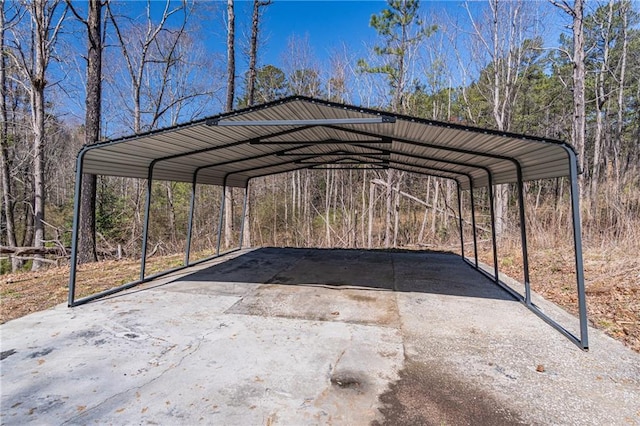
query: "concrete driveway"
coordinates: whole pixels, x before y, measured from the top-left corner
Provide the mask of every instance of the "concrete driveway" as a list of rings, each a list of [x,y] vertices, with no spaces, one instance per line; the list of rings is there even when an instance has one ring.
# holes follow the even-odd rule
[[[583,352],[455,255],[446,253],[264,248],[234,253],[101,301],[70,309],[62,305],[9,322],[1,326],[1,424],[215,424],[228,425],[387,424],[391,425],[442,424],[640,424],[640,355],[596,330],[590,329],[590,352]],[[571,327],[577,325],[577,319],[538,297],[534,301],[550,315]]]

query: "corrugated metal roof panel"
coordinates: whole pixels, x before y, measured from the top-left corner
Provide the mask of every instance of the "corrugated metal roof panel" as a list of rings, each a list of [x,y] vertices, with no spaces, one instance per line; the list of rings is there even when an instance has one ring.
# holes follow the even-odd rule
[[[341,164],[350,156],[349,164],[360,162],[366,167],[375,161],[388,160],[388,167],[458,179],[467,188],[467,175],[471,176],[475,187],[488,185],[486,169],[491,171],[494,183],[517,182],[516,164],[521,164],[523,179],[528,180],[568,176],[570,167],[567,151],[571,147],[559,141],[438,122],[302,97],[292,97],[267,104],[157,131],[101,143],[87,147],[82,151],[84,171],[88,173],[141,178],[147,178],[149,165],[155,162],[153,178],[191,182],[196,171],[198,183],[222,185],[226,177],[229,186],[244,186],[249,178],[306,167],[295,160],[308,161],[307,167],[318,164]],[[339,121],[390,116],[396,122],[354,124]],[[251,125],[251,121],[278,120],[278,125]],[[317,120],[336,120],[330,124],[317,124]],[[229,121],[241,122],[239,126],[224,126]]]

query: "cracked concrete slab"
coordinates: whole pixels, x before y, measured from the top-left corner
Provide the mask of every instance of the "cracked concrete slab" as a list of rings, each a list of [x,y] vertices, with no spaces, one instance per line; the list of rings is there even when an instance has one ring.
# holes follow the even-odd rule
[[[2,358],[0,362],[1,424],[265,424],[270,425],[345,424],[640,424],[640,356],[596,330],[591,330],[591,351],[583,352],[502,290],[466,265],[458,256],[444,253],[293,249],[260,249],[238,252],[105,299],[69,310],[63,305],[0,325]],[[536,296],[536,302],[549,314],[570,327],[578,323],[571,315]]]

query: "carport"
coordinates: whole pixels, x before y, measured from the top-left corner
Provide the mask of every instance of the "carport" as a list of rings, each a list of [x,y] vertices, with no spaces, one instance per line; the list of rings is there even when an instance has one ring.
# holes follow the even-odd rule
[[[252,179],[306,168],[375,169],[391,169],[449,179],[457,183],[461,256],[467,263],[502,287],[533,312],[583,349],[588,349],[586,306],[582,257],[576,153],[571,146],[561,141],[440,122],[298,96],[294,96],[269,103],[151,132],[98,143],[84,147],[77,156],[70,281],[68,306],[72,307],[110,295],[206,260],[190,261],[192,225],[198,185],[214,185],[245,189],[244,217],[249,185]],[[140,275],[138,280],[80,299],[75,298],[79,213],[83,173],[145,179],[147,183]],[[572,217],[580,329],[578,337],[551,319],[532,302],[530,284],[523,182],[527,181],[568,176],[570,181]],[[147,239],[153,180],[184,182],[192,184],[187,241],[183,266],[152,275],[146,275]],[[521,235],[524,294],[520,294],[500,279],[493,202],[493,185],[516,183]],[[489,198],[494,268],[492,273],[484,270],[478,260],[474,189],[487,188]],[[462,195],[470,197],[474,254],[473,259],[467,259],[464,253],[462,210]],[[220,255],[221,231],[225,197],[223,188],[215,258]],[[239,240],[242,245],[242,229]]]

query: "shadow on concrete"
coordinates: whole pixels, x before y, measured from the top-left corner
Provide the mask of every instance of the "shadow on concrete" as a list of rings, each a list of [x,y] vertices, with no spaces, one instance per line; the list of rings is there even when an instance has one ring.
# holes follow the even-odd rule
[[[337,288],[360,288],[388,291],[415,292],[516,301],[511,295],[465,263],[459,255],[448,252],[426,251],[294,248],[280,248],[268,247],[254,250],[245,254],[172,281],[172,285],[187,282],[209,283],[213,286],[220,282],[231,283],[298,285],[315,285]]]

